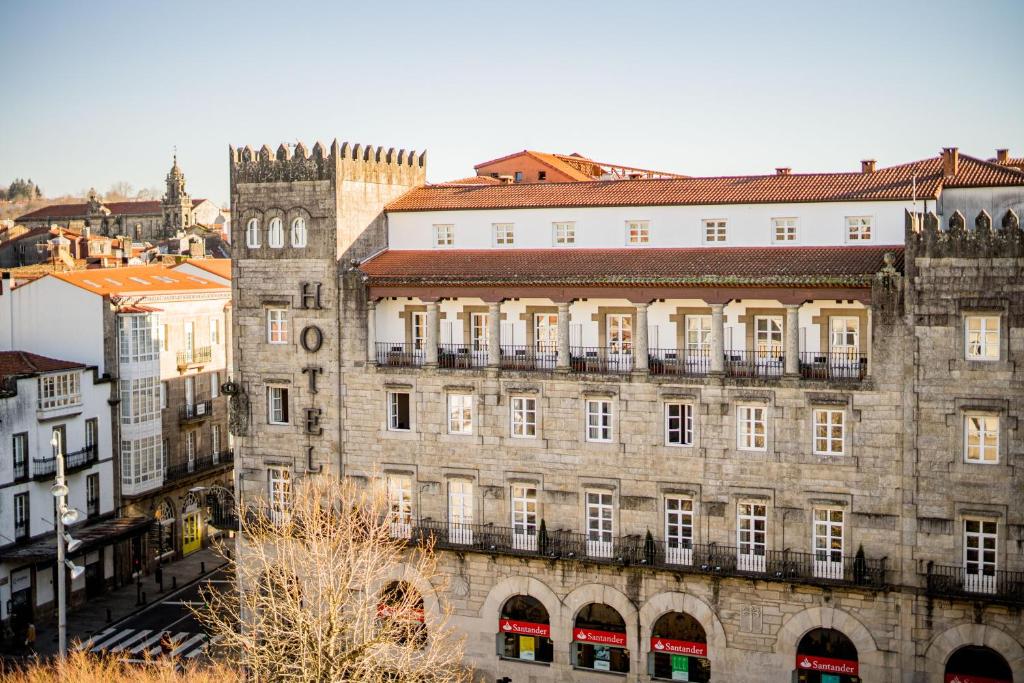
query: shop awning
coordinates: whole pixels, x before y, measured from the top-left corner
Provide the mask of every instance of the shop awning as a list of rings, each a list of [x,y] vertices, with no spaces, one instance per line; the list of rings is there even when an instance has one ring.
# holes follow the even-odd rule
[[[67,529],[71,536],[83,543],[73,552],[76,556],[94,549],[105,546],[145,531],[153,521],[149,518],[141,516],[106,520]],[[57,552],[55,532],[44,537],[26,544],[9,547],[0,551],[0,560],[6,561],[37,562],[56,561]]]

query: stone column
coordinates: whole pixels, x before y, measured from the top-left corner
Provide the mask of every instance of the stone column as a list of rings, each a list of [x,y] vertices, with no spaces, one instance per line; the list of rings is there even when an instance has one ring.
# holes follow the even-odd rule
[[[500,302],[489,302],[488,319],[488,339],[487,341],[488,367],[496,368],[500,367],[501,349],[500,351],[501,307]]]
[[[724,345],[724,339],[725,335],[724,326],[724,304],[711,303],[712,316],[710,360],[710,372],[720,374],[724,373],[725,368],[724,359],[725,352]]]
[[[784,375],[794,377],[799,375],[799,304],[786,304],[786,325],[784,333],[784,351],[785,355],[784,364]]]
[[[438,363],[438,355],[440,326],[439,303],[436,301],[426,303],[427,340],[426,338],[425,361],[425,365],[436,366]]]
[[[376,314],[375,310],[376,302],[370,299],[367,303],[367,336],[366,359],[368,364],[375,365],[377,361],[376,356]]]
[[[649,351],[648,330],[648,303],[644,302],[636,304],[636,328],[633,334],[633,352],[634,360],[633,369],[638,372],[648,372]]]
[[[556,370],[567,371],[570,365],[570,302],[558,302],[557,337],[557,351]]]

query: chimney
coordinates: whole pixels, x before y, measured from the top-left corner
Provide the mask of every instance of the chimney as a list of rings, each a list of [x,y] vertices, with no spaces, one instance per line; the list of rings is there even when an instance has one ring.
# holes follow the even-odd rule
[[[1006,163],[1009,159],[1009,149],[1004,148],[996,150],[996,161],[999,163]]]
[[[948,147],[942,149],[942,161],[943,175],[946,177],[954,176],[958,173],[959,167],[959,152],[957,147]]]
[[[876,168],[876,160],[872,159],[861,160],[861,173],[866,174],[874,173]]]
[[[791,168],[787,167],[776,167],[775,171],[777,175],[791,175]]]

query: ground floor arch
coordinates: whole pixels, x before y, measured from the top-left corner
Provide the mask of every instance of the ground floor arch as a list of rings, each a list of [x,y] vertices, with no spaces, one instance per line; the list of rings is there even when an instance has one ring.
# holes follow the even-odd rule
[[[1024,680],[1024,646],[1014,637],[1000,628],[986,624],[961,624],[941,632],[932,639],[925,654],[927,672],[936,680],[949,681],[957,680],[961,683],[989,683],[993,681],[1013,681],[1019,683]],[[982,672],[990,672],[996,676],[990,675]]]

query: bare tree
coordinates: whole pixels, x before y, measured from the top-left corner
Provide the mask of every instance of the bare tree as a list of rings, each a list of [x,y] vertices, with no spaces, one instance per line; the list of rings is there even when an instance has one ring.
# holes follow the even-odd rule
[[[137,192],[135,198],[137,200],[153,200],[160,199],[162,191],[157,187],[150,187],[148,188],[140,188]]]
[[[129,199],[133,196],[134,189],[132,185],[126,181],[119,181],[112,184],[108,191],[104,194],[104,201],[124,201]]]
[[[244,510],[236,553],[227,556],[229,568],[235,572],[238,590],[229,592],[206,591],[198,615],[228,654],[233,655],[253,681],[459,682],[472,680],[470,672],[462,664],[463,642],[448,625],[450,610],[433,596],[443,594],[448,584],[438,570],[436,557],[430,543],[414,543],[395,537],[386,493],[378,486],[362,487],[349,480],[318,475],[287,492],[287,505]]]

